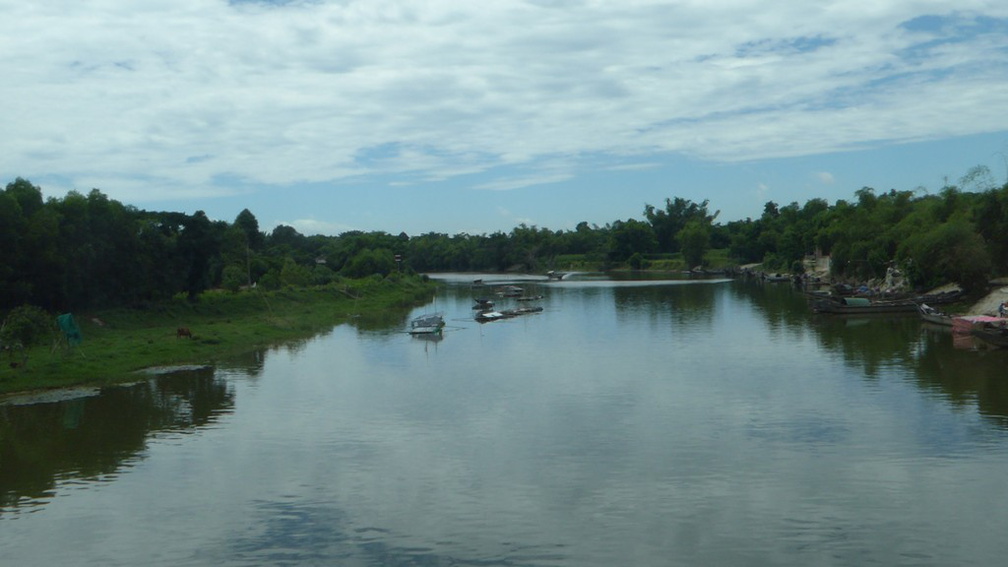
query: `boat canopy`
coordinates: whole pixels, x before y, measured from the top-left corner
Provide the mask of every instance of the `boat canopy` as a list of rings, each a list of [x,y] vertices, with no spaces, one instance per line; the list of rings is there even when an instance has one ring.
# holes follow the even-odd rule
[[[850,298],[844,298],[844,303],[849,306],[864,306],[866,307],[871,305],[871,302],[868,298],[852,297]]]

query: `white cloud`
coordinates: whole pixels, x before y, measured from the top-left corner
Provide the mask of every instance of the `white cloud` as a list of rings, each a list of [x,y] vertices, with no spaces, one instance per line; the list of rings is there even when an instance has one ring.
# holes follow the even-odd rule
[[[247,180],[250,185],[278,185],[360,178],[377,172],[400,177],[397,182],[438,180],[517,166],[529,171],[472,185],[478,188],[502,190],[569,179],[570,172],[549,167],[559,156],[592,163],[586,156],[620,156],[635,163],[665,153],[683,153],[705,160],[740,161],[807,154],[1008,129],[1008,74],[1008,6],[990,1],[962,0],[951,13],[946,2],[923,0],[887,2],[843,1],[768,5],[754,0],[533,3],[513,0],[479,2],[375,0],[269,3],[195,0],[151,1],[140,4],[106,1],[83,2],[2,2],[5,16],[0,26],[1,117],[0,176],[52,175],[135,202],[178,196],[216,196],[237,190],[220,179]],[[904,25],[925,14],[947,17],[930,24]]]
[[[291,221],[282,221],[277,223],[277,226],[284,225],[292,227],[304,236],[318,235],[336,236],[342,233],[360,229],[345,225],[312,219],[298,219]]]
[[[835,178],[833,174],[829,172],[819,172],[815,174],[820,183],[827,185],[832,185],[836,182]]]

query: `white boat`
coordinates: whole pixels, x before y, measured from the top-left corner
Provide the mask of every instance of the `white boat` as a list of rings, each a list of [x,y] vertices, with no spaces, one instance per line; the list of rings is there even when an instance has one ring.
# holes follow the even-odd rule
[[[445,323],[442,314],[426,314],[413,319],[410,324],[409,333],[414,335],[421,334],[434,334],[441,333]]]
[[[934,308],[922,302],[919,306],[919,313],[923,321],[934,324],[951,327],[953,324],[953,317]]]

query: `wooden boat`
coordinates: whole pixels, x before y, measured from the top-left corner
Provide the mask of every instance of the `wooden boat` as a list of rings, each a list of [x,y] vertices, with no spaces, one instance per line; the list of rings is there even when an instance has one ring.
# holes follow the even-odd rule
[[[479,311],[474,317],[477,322],[483,323],[516,317],[529,314],[541,312],[544,310],[542,306],[526,306],[513,309],[508,309],[500,311]]]
[[[477,322],[483,323],[490,322],[506,318],[504,314],[498,311],[494,311],[481,311],[477,313],[474,317]]]
[[[845,314],[865,314],[908,313],[919,312],[919,305],[925,303],[929,305],[936,305],[952,303],[959,299],[962,294],[960,290],[950,292],[889,299],[877,299],[858,296],[842,296],[815,294],[807,294],[812,310],[818,313]]]
[[[918,304],[911,299],[895,300],[882,300],[874,301],[870,299],[861,297],[843,297],[837,298],[831,296],[811,300],[811,309],[817,313],[840,314],[864,314],[887,313],[910,313],[918,311]]]
[[[926,322],[938,325],[951,327],[953,323],[953,317],[930,306],[922,302],[918,307],[921,319]]]
[[[517,286],[511,285],[507,285],[497,289],[497,295],[503,297],[521,297],[524,292],[523,288]]]
[[[426,314],[413,319],[410,324],[409,333],[414,335],[423,334],[432,334],[441,333],[445,323],[442,315],[438,314]]]
[[[953,332],[960,334],[970,334],[975,329],[979,329],[988,324],[995,326],[1005,320],[997,317],[982,315],[968,315],[953,317],[952,322]]]
[[[471,309],[478,310],[491,310],[494,306],[494,301],[488,298],[474,298],[475,305]]]
[[[501,312],[505,317],[512,317],[534,313],[542,312],[544,308],[540,306],[526,306],[513,309],[505,310]]]

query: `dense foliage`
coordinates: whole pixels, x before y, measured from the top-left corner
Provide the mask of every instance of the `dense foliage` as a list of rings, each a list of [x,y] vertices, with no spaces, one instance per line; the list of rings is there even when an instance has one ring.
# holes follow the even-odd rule
[[[511,231],[480,235],[431,233],[414,235],[354,231],[335,236],[304,236],[288,225],[264,233],[253,214],[245,209],[231,222],[210,219],[203,213],[149,212],[111,200],[99,190],[43,200],[41,189],[18,177],[0,193],[0,312],[29,302],[54,312],[110,305],[142,305],[183,293],[193,300],[207,288],[239,289],[253,284],[270,288],[327,284],[341,278],[356,278],[398,271],[543,271],[576,265],[605,269],[617,266],[641,268],[661,259],[674,260],[684,267],[703,266],[708,250],[724,249],[735,264],[761,263],[779,270],[801,270],[803,258],[816,252],[831,255],[834,276],[853,279],[880,278],[893,263],[904,269],[914,284],[922,287],[952,281],[974,289],[984,284],[990,275],[1008,273],[1008,185],[969,192],[950,186],[935,195],[893,190],[879,194],[867,187],[857,191],[853,201],[812,199],[803,205],[766,203],[761,217],[717,224],[706,200],[699,204],[680,198],[667,199],[663,208],[645,204],[643,219],[616,220],[602,227],[582,222],[573,230],[551,230],[522,224]]]

